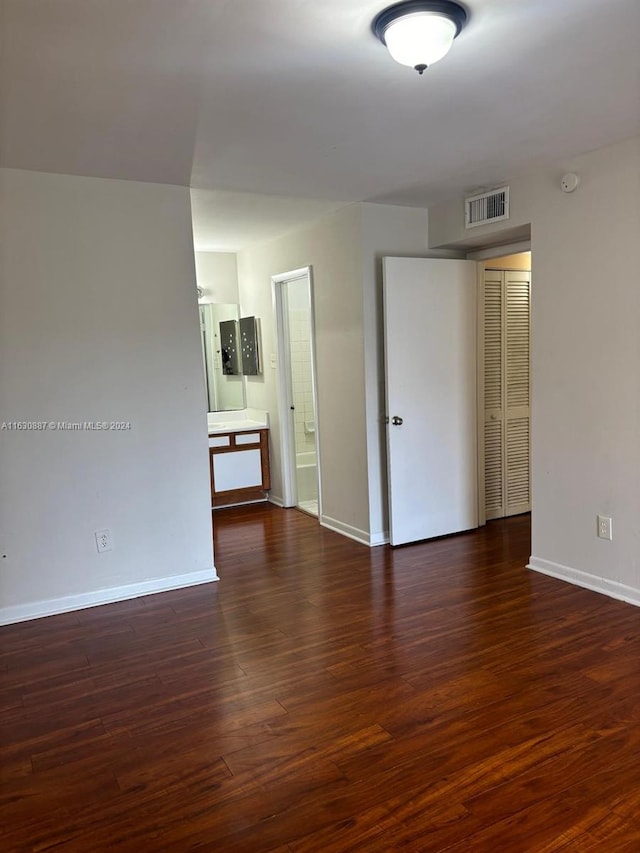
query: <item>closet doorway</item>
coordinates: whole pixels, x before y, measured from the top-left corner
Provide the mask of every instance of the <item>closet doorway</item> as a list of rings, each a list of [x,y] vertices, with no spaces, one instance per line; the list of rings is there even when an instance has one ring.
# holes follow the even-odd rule
[[[525,252],[488,259],[480,265],[479,336],[479,387],[483,390],[478,399],[479,447],[480,522],[531,511],[530,425],[531,421],[530,356],[531,252]]]
[[[279,373],[278,377],[281,442],[283,463],[283,489],[285,506],[294,506],[316,517],[320,517],[319,461],[317,434],[317,409],[312,281],[310,267],[273,277],[275,308],[277,323]]]

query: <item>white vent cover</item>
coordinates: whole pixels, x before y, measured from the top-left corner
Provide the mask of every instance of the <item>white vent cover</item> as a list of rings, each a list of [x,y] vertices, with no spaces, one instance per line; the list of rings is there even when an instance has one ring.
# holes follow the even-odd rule
[[[470,228],[502,220],[509,219],[509,186],[496,189],[465,198],[465,228]]]

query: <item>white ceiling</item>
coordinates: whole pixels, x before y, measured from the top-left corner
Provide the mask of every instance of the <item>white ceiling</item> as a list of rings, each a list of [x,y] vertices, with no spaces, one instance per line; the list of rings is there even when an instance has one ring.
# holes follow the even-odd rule
[[[209,251],[234,252],[245,247],[274,238],[334,211],[342,206],[343,202],[233,192],[221,190],[192,189],[191,193],[194,234],[194,244],[197,251]]]
[[[197,248],[231,250],[275,235],[347,202],[363,200],[423,206],[508,177],[640,132],[640,0],[468,0],[470,20],[448,56],[421,76],[395,63],[371,33],[371,19],[387,4],[382,0],[121,0],[0,0],[0,165],[17,168],[187,185],[215,192],[194,194]]]

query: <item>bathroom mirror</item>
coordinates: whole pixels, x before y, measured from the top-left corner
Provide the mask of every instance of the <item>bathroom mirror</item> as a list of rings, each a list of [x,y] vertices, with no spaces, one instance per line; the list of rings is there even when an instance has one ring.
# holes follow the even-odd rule
[[[244,378],[241,372],[238,330],[239,308],[237,304],[203,303],[199,305],[203,359],[209,412],[241,410],[245,408],[245,395]]]

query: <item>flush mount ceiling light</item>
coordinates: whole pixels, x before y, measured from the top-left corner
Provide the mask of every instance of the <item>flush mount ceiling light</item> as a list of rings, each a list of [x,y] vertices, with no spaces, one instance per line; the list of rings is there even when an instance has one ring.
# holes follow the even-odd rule
[[[428,66],[444,57],[451,47],[454,39],[461,31],[467,19],[467,13],[463,7],[451,0],[405,0],[382,11],[373,22],[374,33],[388,49],[391,55],[398,63],[415,68],[421,76]]]

